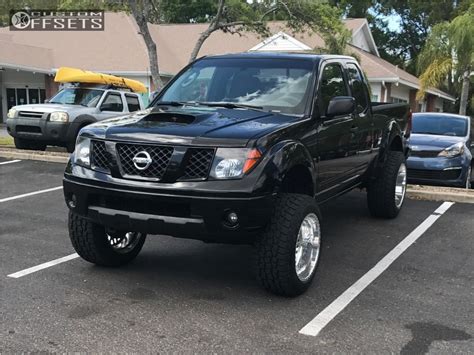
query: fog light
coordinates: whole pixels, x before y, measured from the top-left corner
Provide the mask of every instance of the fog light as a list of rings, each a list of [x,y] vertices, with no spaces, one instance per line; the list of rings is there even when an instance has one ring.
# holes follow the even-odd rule
[[[76,206],[77,199],[74,193],[71,197],[68,202],[68,206],[72,209],[74,209]]]
[[[232,225],[234,225],[238,223],[238,217],[236,213],[235,212],[232,212],[228,213],[227,217],[227,221]]]

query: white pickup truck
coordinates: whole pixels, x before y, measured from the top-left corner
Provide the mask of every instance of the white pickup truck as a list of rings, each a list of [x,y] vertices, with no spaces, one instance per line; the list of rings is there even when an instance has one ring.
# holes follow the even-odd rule
[[[7,132],[14,137],[15,146],[19,149],[45,150],[47,145],[64,146],[70,152],[74,151],[76,137],[81,128],[89,124],[105,119],[127,114],[144,109],[144,105],[139,95],[128,90],[107,85],[82,84],[65,88],[43,104],[13,106],[9,111],[7,117]]]

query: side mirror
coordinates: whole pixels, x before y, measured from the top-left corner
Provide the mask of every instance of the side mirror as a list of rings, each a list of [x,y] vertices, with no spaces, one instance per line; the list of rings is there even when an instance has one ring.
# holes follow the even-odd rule
[[[332,117],[336,116],[347,115],[353,113],[355,109],[355,98],[348,96],[338,96],[332,98],[329,103],[326,114],[327,117]]]

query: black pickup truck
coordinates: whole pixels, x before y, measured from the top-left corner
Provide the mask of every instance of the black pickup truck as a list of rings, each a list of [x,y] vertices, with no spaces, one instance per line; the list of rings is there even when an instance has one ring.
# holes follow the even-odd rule
[[[293,296],[304,293],[314,277],[321,250],[321,204],[356,187],[367,189],[368,206],[371,214],[378,217],[395,218],[402,207],[406,188],[406,140],[410,132],[411,114],[407,104],[371,104],[369,90],[362,71],[353,57],[306,54],[245,53],[201,58],[186,67],[166,86],[145,111],[93,124],[82,129],[64,175],[64,194],[69,210],[69,232],[73,246],[82,258],[97,265],[116,266],[130,262],[141,250],[147,234],[161,234],[221,243],[249,243],[256,246],[256,277],[266,289],[280,295]]]

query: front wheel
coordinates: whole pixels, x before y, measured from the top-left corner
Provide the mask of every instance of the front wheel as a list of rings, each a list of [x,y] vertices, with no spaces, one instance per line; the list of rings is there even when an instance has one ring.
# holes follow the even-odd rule
[[[389,151],[382,172],[375,180],[370,182],[367,189],[367,198],[369,210],[372,215],[376,217],[391,218],[395,218],[399,213],[402,207],[405,198],[407,183],[407,172],[405,155],[401,152]]]
[[[256,242],[257,256],[257,277],[262,286],[273,293],[284,296],[296,296],[305,292],[312,282],[319,262],[321,241],[320,212],[314,199],[309,196],[297,194],[282,194],[277,197],[272,218],[262,236]]]
[[[105,266],[118,266],[123,265],[131,261],[138,255],[142,248],[146,238],[146,234],[135,232],[113,231],[90,221],[72,212],[69,212],[69,233],[72,244],[77,253],[85,260],[98,265]]]

